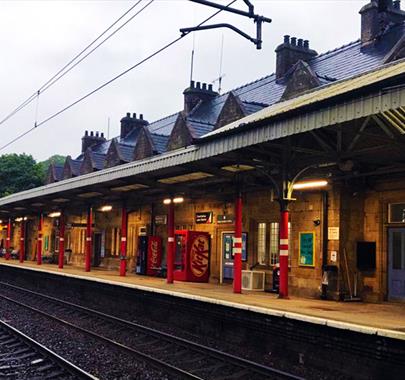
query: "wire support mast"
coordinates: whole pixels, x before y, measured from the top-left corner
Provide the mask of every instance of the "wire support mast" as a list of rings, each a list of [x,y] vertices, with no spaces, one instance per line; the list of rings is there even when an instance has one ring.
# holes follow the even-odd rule
[[[257,49],[260,50],[262,47],[262,25],[266,22],[271,24],[272,20],[263,16],[254,13],[254,7],[252,3],[248,0],[243,0],[248,7],[248,11],[245,11],[215,3],[210,1],[204,0],[188,0],[196,3],[216,8],[225,11],[246,17],[253,19],[256,24],[256,38],[252,37],[243,31],[231,24],[226,23],[222,23],[202,26],[198,25],[194,27],[183,28],[179,31],[184,35],[194,31],[198,31],[221,28],[228,28],[255,44]]]

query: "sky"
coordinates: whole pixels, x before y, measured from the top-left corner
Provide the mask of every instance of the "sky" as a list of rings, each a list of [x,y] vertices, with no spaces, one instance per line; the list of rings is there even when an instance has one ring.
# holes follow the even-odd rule
[[[56,154],[76,156],[80,154],[82,137],[85,130],[103,132],[110,137],[119,136],[120,120],[127,112],[142,113],[149,123],[183,109],[183,91],[190,82],[191,52],[194,46],[194,59],[193,80],[214,84],[214,89],[218,88],[222,45],[222,93],[273,73],[275,68],[275,48],[282,43],[285,34],[309,40],[311,48],[322,54],[360,38],[360,16],[358,12],[368,0],[251,0],[257,13],[272,19],[272,23],[263,25],[263,49],[258,51],[252,43],[228,29],[200,31],[188,36],[87,99],[39,127],[5,149],[0,150],[0,154],[25,152],[40,161]],[[73,1],[4,1],[0,2],[0,44],[1,48],[0,91],[0,121],[34,93],[78,53],[133,5],[136,1],[105,0]],[[75,68],[26,107],[0,126],[0,147],[67,106],[149,55],[180,35],[179,28],[194,26],[213,13],[214,9],[184,0],[156,0],[141,13]],[[231,23],[251,35],[255,34],[254,21],[237,15],[221,12],[210,23]],[[123,21],[146,4],[151,0],[143,0]],[[238,0],[232,7],[247,10],[243,0]],[[213,0],[226,5],[229,1]]]

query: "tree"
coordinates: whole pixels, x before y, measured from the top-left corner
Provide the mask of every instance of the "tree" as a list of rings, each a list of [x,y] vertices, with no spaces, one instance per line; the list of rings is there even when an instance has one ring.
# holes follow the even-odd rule
[[[8,154],[0,156],[0,197],[4,197],[13,193],[29,189],[40,186],[43,184],[41,169],[31,155],[23,154]]]
[[[42,181],[45,182],[45,180],[50,164],[58,164],[62,165],[65,163],[66,157],[61,155],[56,154],[50,157],[46,160],[38,163],[39,169],[40,167]]]

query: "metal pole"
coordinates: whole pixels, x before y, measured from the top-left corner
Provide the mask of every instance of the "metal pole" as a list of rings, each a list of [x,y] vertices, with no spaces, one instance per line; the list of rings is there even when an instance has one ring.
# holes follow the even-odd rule
[[[89,272],[91,268],[92,247],[92,207],[88,207],[87,218],[86,239],[85,265],[85,272]]]
[[[169,205],[168,214],[167,231],[168,235],[167,254],[167,283],[171,284],[173,281],[174,260],[175,242],[174,219],[174,205],[172,198]]]
[[[235,232],[233,242],[234,266],[234,272],[233,293],[241,293],[242,277],[242,197],[240,192],[239,192],[236,199],[235,206]]]
[[[61,212],[61,214],[59,218],[59,249],[58,266],[61,270],[63,268],[64,264],[65,241],[64,239],[65,235],[65,217],[63,212]]]
[[[20,247],[19,258],[20,263],[22,263],[24,262],[25,252],[25,237],[26,221],[23,220],[21,223],[20,243]]]
[[[42,232],[43,226],[43,214],[41,213],[39,214],[38,231],[37,250],[37,264],[40,265],[42,264],[42,242],[43,236]]]
[[[121,253],[120,262],[120,276],[125,276],[126,274],[127,260],[126,256],[127,252],[127,226],[128,220],[126,207],[124,205],[122,208],[122,215],[121,232],[121,236],[120,255]]]
[[[10,258],[10,249],[11,231],[11,218],[9,218],[8,223],[7,229],[6,244],[6,251],[5,256],[6,260],[9,260]]]
[[[282,202],[281,205],[280,228],[280,236],[279,253],[280,275],[279,298],[288,298],[288,287],[289,255],[289,236],[288,225],[289,219],[288,202]]]

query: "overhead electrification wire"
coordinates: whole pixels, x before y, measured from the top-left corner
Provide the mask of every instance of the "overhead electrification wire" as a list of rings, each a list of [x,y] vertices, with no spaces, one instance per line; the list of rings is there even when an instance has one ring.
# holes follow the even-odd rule
[[[170,47],[188,35],[191,32],[188,32],[173,40],[143,59],[127,69],[96,88],[78,99],[72,103],[40,122],[38,124],[19,135],[4,145],[0,147],[0,151],[6,148],[22,138],[27,135],[38,127],[43,125],[81,102],[115,81],[141,65]],[[200,26],[204,24],[220,13],[224,9],[220,9],[204,20],[197,25]],[[233,0],[228,4],[224,7],[229,7],[238,0]]]
[[[143,7],[128,19],[125,23],[121,25],[83,57],[79,61],[74,62],[79,58],[108,32],[127,15],[139,5],[142,0],[139,0],[126,11],[106,29],[88,45],[83,49],[49,79],[42,86],[4,118],[0,122],[0,126],[21,110],[24,108],[37,98],[41,94],[58,81],[75,67],[120,30],[153,2],[155,0],[152,0]]]

